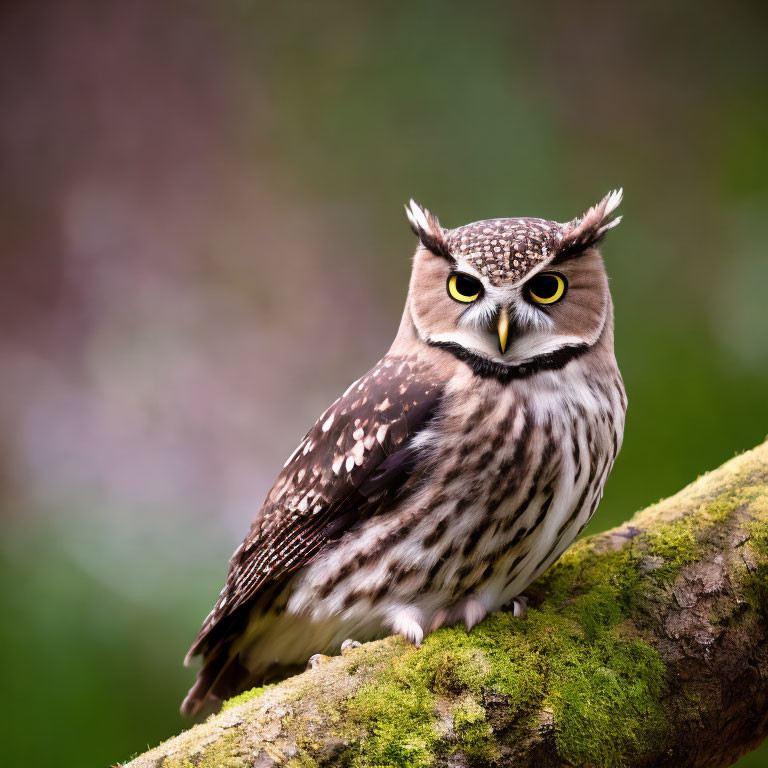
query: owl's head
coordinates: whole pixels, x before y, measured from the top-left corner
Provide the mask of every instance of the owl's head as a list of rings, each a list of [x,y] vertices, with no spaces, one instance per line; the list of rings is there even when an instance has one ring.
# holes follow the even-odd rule
[[[597,342],[612,313],[606,273],[596,246],[607,231],[621,220],[613,215],[622,198],[621,190],[610,193],[581,217],[564,224],[535,218],[490,219],[453,229],[443,229],[435,216],[412,201],[406,210],[411,226],[419,238],[409,290],[408,309],[418,337],[424,342],[502,364],[519,365],[566,349],[590,347]]]

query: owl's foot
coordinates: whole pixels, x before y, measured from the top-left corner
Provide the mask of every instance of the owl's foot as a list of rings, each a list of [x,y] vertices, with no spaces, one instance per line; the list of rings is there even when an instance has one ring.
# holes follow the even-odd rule
[[[486,617],[487,610],[484,604],[476,598],[472,597],[464,600],[449,608],[443,608],[437,611],[432,619],[429,628],[429,632],[435,631],[441,627],[463,621],[468,632]]]
[[[433,632],[440,628],[445,624],[446,624],[449,618],[449,611],[446,609],[440,609],[434,616],[431,623],[429,627],[429,633]]]
[[[421,623],[422,619],[422,615],[420,611],[412,606],[408,606],[400,609],[395,612],[391,619],[391,626],[394,633],[402,635],[406,641],[411,643],[418,648],[421,644],[424,636],[424,631]]]
[[[328,662],[330,659],[330,657],[324,654],[317,653],[311,656],[308,661],[306,669],[307,671],[316,669],[323,664]]]
[[[468,633],[476,624],[483,620],[487,614],[487,610],[484,604],[475,598],[467,598],[462,605],[462,616]]]
[[[308,661],[306,668],[307,671],[315,669],[329,661],[331,657],[325,654],[318,653],[311,656]],[[341,645],[341,654],[346,655],[363,644],[353,639],[346,639]]]
[[[351,639],[346,639],[341,645],[341,654],[346,655],[362,645],[361,643],[355,640]]]

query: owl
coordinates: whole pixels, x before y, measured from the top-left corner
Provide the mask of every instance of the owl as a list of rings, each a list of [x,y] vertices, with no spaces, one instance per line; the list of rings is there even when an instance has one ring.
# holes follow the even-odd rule
[[[304,667],[312,654],[336,652],[347,637],[362,640],[396,632],[418,646],[427,632],[463,621],[468,631],[487,614],[509,604],[564,552],[593,515],[622,441],[627,399],[614,355],[613,306],[598,243],[621,218],[614,215],[623,193],[611,192],[581,217],[565,223],[533,218],[497,218],[446,230],[433,214],[411,201],[405,212],[418,239],[403,317],[390,350],[368,373],[353,383],[318,419],[284,465],[246,537],[231,557],[226,584],[186,657],[202,656],[202,667],[181,708],[188,716],[250,687],[284,677]]]

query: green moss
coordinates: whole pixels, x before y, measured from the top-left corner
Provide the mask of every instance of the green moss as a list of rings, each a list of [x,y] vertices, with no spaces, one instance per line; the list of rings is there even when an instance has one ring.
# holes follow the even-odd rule
[[[768,557],[768,519],[766,520],[758,520],[751,523],[747,526],[749,537],[749,545],[753,550],[762,555]]]
[[[199,760],[195,761],[194,768],[246,768],[248,762],[239,747],[239,731],[234,729],[218,739],[204,750]]]
[[[749,537],[747,544],[754,554],[756,561],[752,569],[746,572],[742,579],[745,596],[752,607],[763,616],[768,615],[768,520],[758,519],[747,526]]]
[[[361,740],[343,755],[343,761],[356,766],[397,766],[421,768],[432,764],[438,735],[434,727],[434,696],[428,689],[430,672],[414,650],[395,660],[378,681],[362,686],[351,700],[348,713],[349,721],[364,731]]]
[[[457,744],[454,751],[459,751],[472,761],[491,762],[498,758],[498,750],[494,742],[492,729],[487,720],[485,708],[471,695],[467,695],[456,704],[452,710],[453,728],[457,738]]]
[[[238,705],[256,698],[262,695],[267,690],[273,686],[273,684],[253,688],[229,699],[230,700],[225,701],[220,710],[222,712]]]
[[[577,545],[565,553],[559,562],[541,579],[533,586],[532,592],[537,591],[543,601],[555,605],[568,605],[590,593],[594,594],[579,603],[582,621],[599,626],[612,626],[619,623],[627,614],[643,580],[640,568],[643,552],[639,547],[627,546],[619,550],[598,554],[586,543]]]
[[[354,766],[431,766],[442,750],[450,749],[451,739],[441,739],[440,697],[456,700],[451,711],[457,748],[475,760],[492,760],[492,730],[477,694],[490,691],[507,697],[508,709],[518,718],[550,706],[554,710],[556,748],[563,758],[577,763],[587,761],[596,766],[618,766],[633,756],[656,747],[666,730],[662,701],[665,688],[665,667],[654,649],[642,641],[625,638],[616,628],[623,614],[610,603],[614,596],[606,585],[600,585],[561,609],[548,604],[530,612],[525,622],[503,613],[492,617],[468,634],[459,628],[443,629],[429,636],[420,650],[407,653],[375,683],[363,687],[351,700],[349,721],[356,730],[344,762]]]
[[[665,666],[654,649],[640,641],[623,642],[610,635],[605,635],[593,646],[572,646],[568,652],[552,659],[551,670],[557,681],[552,687],[550,698],[555,720],[557,752],[565,760],[579,765],[587,763],[598,768],[617,767],[631,761],[631,757],[653,751],[664,738],[668,726],[661,699],[665,690]]]
[[[183,757],[167,756],[162,761],[162,768],[245,768],[249,764],[240,748],[240,731],[236,729],[230,729],[221,735],[214,741],[204,746],[201,750],[188,752],[188,756]]]
[[[505,696],[511,708],[520,713],[534,711],[545,692],[545,676],[535,632],[528,631],[528,620],[523,621],[508,614],[499,614],[478,626],[468,635],[460,629],[442,630],[446,634],[437,636],[442,644],[462,647],[465,643],[464,655],[472,654],[473,664],[467,671],[467,688],[476,692],[486,689],[490,689]],[[462,670],[454,672],[456,679],[462,678]],[[454,653],[456,658],[461,660],[461,655]],[[533,613],[528,616],[537,616]]]
[[[647,545],[648,555],[662,558],[664,564],[657,575],[657,579],[664,575],[676,575],[683,566],[697,559],[703,548],[700,538],[700,531],[695,531],[693,527],[700,526],[701,521],[691,516],[685,516],[677,520],[659,526],[643,534],[643,540]]]
[[[299,756],[294,758],[285,763],[285,768],[318,768],[319,764],[312,758],[305,754]]]
[[[619,624],[624,618],[624,613],[618,599],[619,591],[615,585],[599,584],[581,597],[577,604],[579,620],[584,631],[586,642],[593,642],[605,631]]]

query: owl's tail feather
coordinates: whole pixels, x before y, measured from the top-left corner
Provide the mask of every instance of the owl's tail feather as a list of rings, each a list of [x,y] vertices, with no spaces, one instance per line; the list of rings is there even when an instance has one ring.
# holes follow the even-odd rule
[[[194,717],[204,709],[214,711],[221,702],[253,686],[252,675],[240,662],[237,654],[230,655],[230,643],[223,643],[205,655],[203,665],[199,671],[195,682],[181,704],[180,711],[183,716]]]
[[[223,701],[259,685],[263,685],[284,679],[293,674],[303,671],[303,665],[285,665],[275,662],[265,665],[256,673],[243,665],[236,653],[230,656],[230,644],[223,644],[211,652],[207,653],[202,667],[198,673],[196,681],[185,697],[180,708],[181,714],[186,717],[195,717],[201,713],[208,714],[216,710]]]

